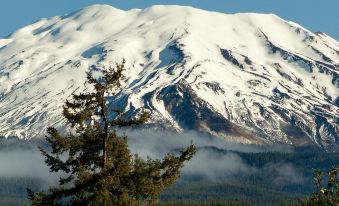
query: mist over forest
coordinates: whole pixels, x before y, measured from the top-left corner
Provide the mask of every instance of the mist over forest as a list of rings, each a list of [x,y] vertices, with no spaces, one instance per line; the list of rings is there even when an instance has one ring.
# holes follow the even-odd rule
[[[266,146],[244,145],[225,142],[224,140],[195,132],[176,133],[167,131],[141,130],[131,130],[120,132],[127,134],[130,148],[133,154],[137,154],[142,157],[161,158],[165,155],[166,151],[176,153],[192,142],[197,146],[197,154],[182,170],[182,175],[175,185],[165,191],[161,198],[165,201],[181,199],[204,201],[210,199],[221,200],[240,199],[263,205],[269,205],[274,200],[275,202],[300,199],[312,193],[314,189],[312,179],[313,168],[321,168],[326,169],[335,164],[339,164],[339,153],[328,154],[320,150],[313,150],[307,149],[303,150],[285,146]],[[0,191],[0,197],[10,197],[14,195],[17,200],[26,201],[25,187],[32,187],[37,190],[45,189],[57,183],[59,174],[50,173],[37,147],[38,145],[46,147],[45,142],[40,140],[36,141],[30,141],[11,139],[6,141],[1,140],[0,153],[0,185],[4,186]]]

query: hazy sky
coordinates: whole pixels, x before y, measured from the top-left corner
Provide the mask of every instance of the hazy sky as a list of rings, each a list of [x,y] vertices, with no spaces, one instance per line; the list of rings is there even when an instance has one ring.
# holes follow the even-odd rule
[[[0,39],[14,31],[41,18],[67,14],[88,5],[100,3],[109,4],[120,9],[143,8],[157,4],[172,4],[189,5],[194,7],[226,13],[247,12],[274,13],[287,20],[291,20],[300,24],[312,31],[322,31],[339,40],[339,0],[165,0],[161,1],[149,0],[1,0],[0,5]]]

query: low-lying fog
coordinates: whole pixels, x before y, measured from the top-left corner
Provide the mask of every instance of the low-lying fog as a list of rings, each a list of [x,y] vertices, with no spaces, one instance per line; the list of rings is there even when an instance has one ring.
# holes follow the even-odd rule
[[[265,148],[256,146],[233,144],[217,138],[213,138],[193,132],[189,132],[182,134],[176,134],[168,132],[157,132],[144,130],[142,131],[128,131],[129,143],[131,151],[138,154],[143,157],[161,158],[168,152],[174,152],[181,148],[188,146],[192,142],[197,146],[198,151],[195,157],[189,162],[185,166],[183,170],[183,176],[189,176],[196,175],[214,181],[224,177],[239,174],[255,174],[263,172],[271,172],[277,175],[274,181],[279,184],[288,181],[295,182],[299,182],[303,181],[303,177],[293,165],[288,163],[280,164],[273,164],[269,163],[260,169],[246,164],[236,152],[227,152],[221,153],[216,151],[219,149],[223,151],[233,151],[253,153],[261,152],[270,149],[279,151],[289,149],[280,147],[270,148]],[[20,141],[19,145],[10,140],[12,143],[3,143],[0,147],[0,178],[23,177],[41,178],[49,184],[56,183],[57,175],[50,173],[48,168],[45,164],[42,156],[34,143]]]

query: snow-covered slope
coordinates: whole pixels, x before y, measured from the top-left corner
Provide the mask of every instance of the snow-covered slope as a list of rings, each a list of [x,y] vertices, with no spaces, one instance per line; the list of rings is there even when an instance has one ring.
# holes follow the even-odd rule
[[[272,14],[243,13],[230,15],[177,6],[155,6],[142,10],[122,11],[106,5],[94,5],[65,16],[43,19],[19,30],[0,42],[0,136],[17,136],[21,138],[33,138],[42,136],[47,126],[63,127],[64,123],[61,113],[63,103],[73,92],[80,92],[86,89],[85,80],[85,72],[99,67],[108,66],[125,57],[127,63],[125,88],[116,98],[113,104],[129,111],[132,115],[137,114],[140,108],[145,108],[152,112],[152,121],[180,130],[200,130],[235,142],[263,144],[276,142],[299,145],[313,143],[330,150],[338,150],[339,82],[339,42],[322,33],[313,33],[295,23],[286,21]]]

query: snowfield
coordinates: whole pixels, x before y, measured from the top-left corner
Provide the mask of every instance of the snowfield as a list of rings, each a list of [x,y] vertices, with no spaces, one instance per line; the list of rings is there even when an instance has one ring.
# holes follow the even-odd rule
[[[128,111],[133,117],[143,108],[153,113],[151,122],[180,131],[195,130],[208,133],[233,142],[253,144],[268,144],[279,143],[299,145],[315,144],[329,151],[339,151],[339,78],[339,42],[323,33],[313,33],[295,23],[286,21],[273,14],[259,14],[251,13],[227,14],[205,11],[189,7],[175,6],[154,6],[143,10],[135,9],[127,11],[120,10],[107,5],[93,5],[65,16],[42,19],[15,32],[6,39],[0,39],[0,136],[8,137],[13,136],[26,139],[43,137],[46,127],[51,126],[62,128],[66,125],[61,115],[62,105],[72,94],[91,89],[85,83],[86,72],[109,66],[126,58],[126,80],[123,85],[123,90],[111,101],[112,105]]]

